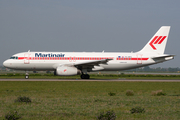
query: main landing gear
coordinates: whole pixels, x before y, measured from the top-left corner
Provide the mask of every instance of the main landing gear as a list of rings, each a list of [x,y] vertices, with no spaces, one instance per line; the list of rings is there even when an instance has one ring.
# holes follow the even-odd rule
[[[91,77],[87,74],[82,74],[81,77],[81,79],[89,79]]]

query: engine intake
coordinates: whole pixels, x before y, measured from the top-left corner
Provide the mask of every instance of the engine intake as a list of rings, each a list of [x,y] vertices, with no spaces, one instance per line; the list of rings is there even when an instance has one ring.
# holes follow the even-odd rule
[[[58,67],[56,70],[56,75],[63,76],[68,76],[81,74],[81,71],[75,67],[61,66],[63,67]]]

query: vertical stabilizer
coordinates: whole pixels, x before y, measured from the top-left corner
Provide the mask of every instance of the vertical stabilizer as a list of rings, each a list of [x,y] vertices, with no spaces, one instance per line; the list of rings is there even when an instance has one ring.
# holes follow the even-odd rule
[[[150,40],[141,51],[138,52],[146,52],[151,53],[155,52],[159,54],[164,54],[165,49],[169,33],[170,29],[170,26],[162,26]]]

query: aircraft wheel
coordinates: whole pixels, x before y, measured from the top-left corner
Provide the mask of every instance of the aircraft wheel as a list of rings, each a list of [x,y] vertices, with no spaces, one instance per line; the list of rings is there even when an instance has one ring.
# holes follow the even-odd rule
[[[81,76],[81,79],[85,79],[85,75],[83,73]]]
[[[25,79],[28,79],[30,77],[27,75],[26,74]]]
[[[91,77],[87,74],[82,74],[81,77],[81,79],[89,79]]]
[[[86,78],[87,79],[91,78],[90,77],[87,73]]]

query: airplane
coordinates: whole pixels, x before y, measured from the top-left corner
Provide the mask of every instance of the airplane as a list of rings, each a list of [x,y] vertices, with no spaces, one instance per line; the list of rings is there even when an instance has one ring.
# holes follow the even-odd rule
[[[3,62],[3,65],[7,68],[18,70],[25,70],[26,72],[25,79],[29,79],[29,75],[26,71],[54,71],[54,75],[63,76],[69,76],[81,74],[81,79],[89,79],[90,77],[88,73],[87,75],[88,72],[101,71],[118,71],[132,69],[159,63],[173,59],[175,55],[165,54],[164,53],[169,33],[170,29],[170,26],[162,26],[149,41],[140,51],[136,52],[101,52],[31,52],[31,51],[14,54],[11,58]]]

